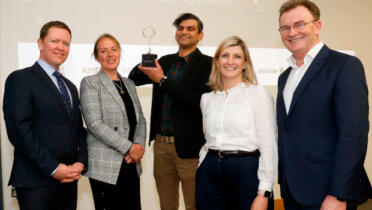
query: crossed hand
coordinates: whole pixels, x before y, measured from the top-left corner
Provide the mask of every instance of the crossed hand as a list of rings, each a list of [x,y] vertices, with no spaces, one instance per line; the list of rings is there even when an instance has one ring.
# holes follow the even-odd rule
[[[127,154],[124,155],[126,163],[138,163],[141,159],[143,155],[145,150],[143,146],[139,144],[132,144],[132,146]]]
[[[67,165],[62,163],[59,164],[56,171],[52,176],[53,178],[58,180],[62,183],[67,183],[72,182],[81,178],[81,172],[82,172],[84,168],[84,164],[80,162],[75,162],[75,163],[71,165]]]

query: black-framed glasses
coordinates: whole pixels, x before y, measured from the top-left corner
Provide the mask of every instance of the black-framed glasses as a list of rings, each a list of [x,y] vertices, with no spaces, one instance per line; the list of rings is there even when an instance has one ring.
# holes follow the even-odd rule
[[[300,22],[296,23],[291,27],[289,26],[283,26],[279,28],[279,32],[283,34],[289,33],[291,29],[292,28],[297,32],[303,30],[307,24],[308,24],[318,21],[318,19],[315,20],[314,20],[307,22]]]

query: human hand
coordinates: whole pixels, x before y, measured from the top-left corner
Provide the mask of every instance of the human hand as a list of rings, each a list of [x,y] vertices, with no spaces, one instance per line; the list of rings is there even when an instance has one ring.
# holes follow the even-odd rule
[[[72,167],[73,170],[80,173],[84,170],[84,164],[80,162],[76,162],[72,165],[69,166]]]
[[[128,153],[130,157],[133,161],[133,162],[138,163],[141,159],[143,155],[145,150],[143,146],[140,144],[132,144],[132,146],[129,151]]]
[[[84,164],[80,162],[75,162],[75,163],[69,166],[72,169],[73,173],[77,173],[79,174],[74,177],[68,178],[61,180],[61,183],[65,183],[72,182],[81,178],[81,173],[84,169]]]
[[[327,195],[322,204],[320,210],[346,210],[347,205],[346,202],[347,201],[339,201],[335,196]]]
[[[128,153],[126,154],[125,154],[124,158],[127,164],[134,163],[134,161]]]
[[[53,178],[58,180],[62,182],[72,182],[76,180],[80,179],[81,175],[80,177],[81,169],[80,171],[77,167],[75,168],[71,166],[68,166],[62,163],[60,163],[57,168],[56,172],[52,175]]]
[[[145,67],[140,64],[138,66],[139,70],[150,78],[153,82],[158,83],[159,83],[161,79],[165,77],[164,72],[157,59],[155,59],[155,61],[156,67]]]
[[[267,210],[268,202],[268,198],[263,196],[264,195],[257,195],[253,202],[251,206],[251,210]]]

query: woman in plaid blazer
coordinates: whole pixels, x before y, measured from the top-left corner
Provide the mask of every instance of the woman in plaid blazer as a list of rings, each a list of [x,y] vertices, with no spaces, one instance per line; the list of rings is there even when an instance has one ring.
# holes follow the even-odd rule
[[[87,126],[88,134],[87,140],[88,146],[88,152],[89,168],[86,174],[89,178],[93,194],[96,209],[129,209],[134,210],[141,209],[140,200],[140,192],[139,177],[141,173],[141,168],[140,161],[143,155],[146,135],[146,124],[134,84],[131,80],[124,78],[118,73],[117,68],[120,63],[121,48],[119,43],[116,38],[109,34],[103,34],[97,40],[94,47],[94,53],[95,58],[101,65],[101,69],[97,74],[86,77],[82,80],[80,90],[83,115]]]

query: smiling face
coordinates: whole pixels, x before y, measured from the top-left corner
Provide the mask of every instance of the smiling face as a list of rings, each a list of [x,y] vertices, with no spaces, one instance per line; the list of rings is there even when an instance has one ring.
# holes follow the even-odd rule
[[[48,31],[47,35],[42,39],[38,39],[38,45],[40,52],[40,59],[52,66],[55,70],[58,70],[59,66],[67,59],[69,52],[70,48],[71,36],[69,32],[65,29],[60,28],[56,27],[51,27]]]
[[[235,85],[243,81],[243,75],[242,73],[244,69],[248,64],[248,63],[245,59],[244,53],[241,46],[231,46],[224,49],[215,61],[220,71],[222,80],[224,84],[225,83],[228,82]]]
[[[183,21],[178,25],[177,30],[175,36],[175,38],[180,48],[185,49],[192,49],[196,48],[197,45],[200,40],[202,40],[203,36],[203,32],[199,33],[198,28],[198,21],[193,19],[188,19]]]
[[[108,38],[102,38],[97,44],[97,52],[96,59],[101,65],[102,70],[105,71],[117,71],[117,67],[119,66],[121,53],[120,52],[120,48],[112,39]]]
[[[292,52],[295,58],[304,58],[308,51],[319,42],[319,35],[321,27],[321,20],[314,21],[314,17],[308,9],[303,6],[298,6],[282,14],[280,18],[280,28],[285,27],[290,27],[289,31],[280,33],[281,35],[282,41],[288,50]],[[302,29],[294,29],[294,26],[301,23],[306,23]]]

